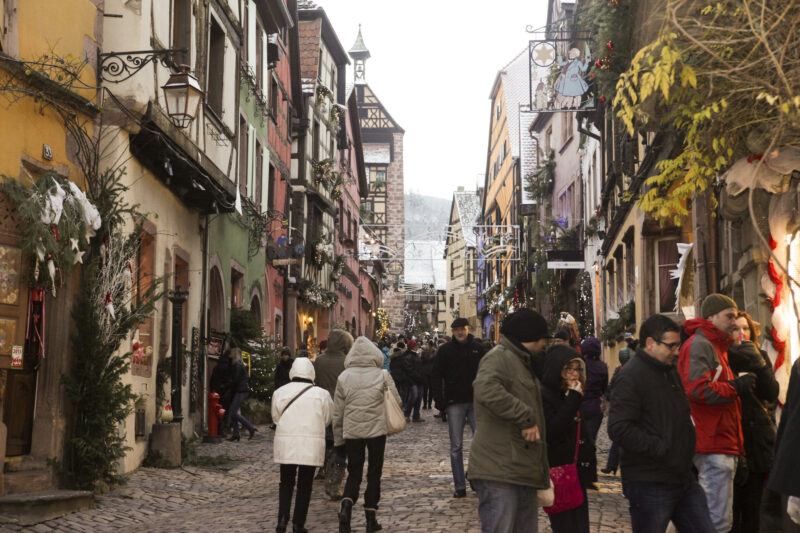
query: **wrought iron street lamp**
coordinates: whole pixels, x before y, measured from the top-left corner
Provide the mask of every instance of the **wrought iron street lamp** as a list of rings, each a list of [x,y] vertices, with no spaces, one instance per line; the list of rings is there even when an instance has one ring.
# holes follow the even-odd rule
[[[161,87],[165,96],[167,112],[173,124],[178,128],[186,128],[197,115],[203,94],[197,79],[191,74],[188,66],[184,65],[177,67],[171,58],[177,53],[185,53],[186,49],[168,49],[166,50],[147,50],[123,52],[98,53],[98,81],[103,81],[111,83],[119,83],[128,79],[150,63],[159,63],[172,71],[179,70],[179,72],[172,73],[166,84]]]
[[[172,74],[163,88],[168,115],[173,123],[177,128],[186,128],[197,115],[203,93],[196,78],[189,71],[189,67],[181,64],[179,73]]]

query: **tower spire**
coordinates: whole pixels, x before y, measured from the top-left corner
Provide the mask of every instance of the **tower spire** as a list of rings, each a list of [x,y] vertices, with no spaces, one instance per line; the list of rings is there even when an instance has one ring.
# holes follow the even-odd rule
[[[354,82],[357,84],[362,84],[366,83],[365,70],[365,66],[366,60],[370,57],[370,53],[364,43],[361,31],[361,25],[359,24],[358,34],[355,42],[349,51],[349,55],[354,59]]]

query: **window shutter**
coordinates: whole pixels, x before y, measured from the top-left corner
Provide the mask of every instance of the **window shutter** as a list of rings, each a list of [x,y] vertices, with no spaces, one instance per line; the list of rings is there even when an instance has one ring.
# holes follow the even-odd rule
[[[247,60],[248,66],[255,74],[256,64],[256,25],[257,11],[254,0],[248,0],[248,4],[247,35]]]
[[[253,186],[254,182],[256,153],[255,148],[256,141],[255,136],[255,130],[252,126],[248,125],[248,132],[249,130],[248,140],[247,176],[245,195],[250,197],[255,191]]]

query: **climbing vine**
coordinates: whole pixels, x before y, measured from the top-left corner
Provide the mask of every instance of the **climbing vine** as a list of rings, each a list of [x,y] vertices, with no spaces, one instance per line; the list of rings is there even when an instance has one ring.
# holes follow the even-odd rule
[[[659,220],[679,222],[688,212],[687,201],[714,184],[717,175],[737,159],[747,156],[759,157],[765,152],[783,146],[800,146],[800,49],[795,31],[800,25],[800,0],[777,2],[766,0],[725,0],[692,9],[686,0],[668,0],[666,21],[656,38],[636,53],[628,70],[621,75],[614,100],[618,114],[632,135],[639,127],[656,124],[679,133],[683,141],[676,156],[658,162],[656,174],[646,180],[646,189],[640,200],[641,207]]]

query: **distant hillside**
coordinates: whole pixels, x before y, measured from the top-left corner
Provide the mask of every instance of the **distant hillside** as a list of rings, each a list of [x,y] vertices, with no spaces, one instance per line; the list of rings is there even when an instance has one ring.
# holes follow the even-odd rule
[[[413,192],[405,194],[405,240],[443,240],[449,219],[451,200],[419,194]]]

